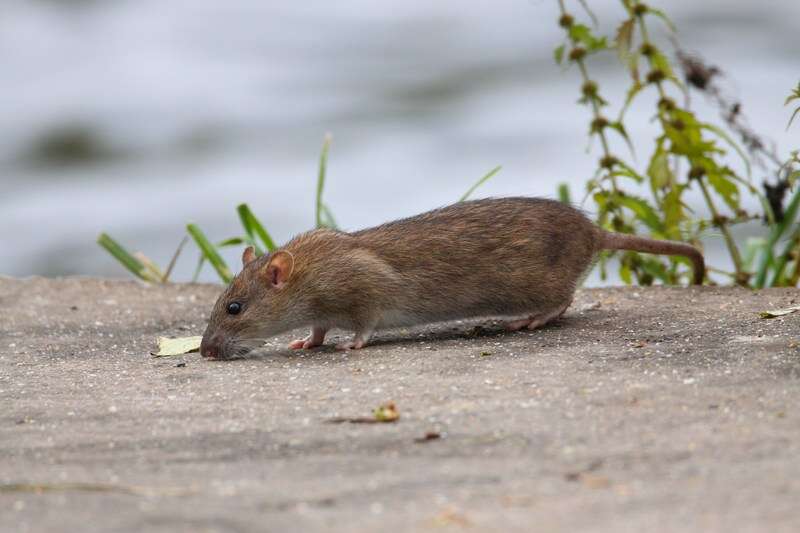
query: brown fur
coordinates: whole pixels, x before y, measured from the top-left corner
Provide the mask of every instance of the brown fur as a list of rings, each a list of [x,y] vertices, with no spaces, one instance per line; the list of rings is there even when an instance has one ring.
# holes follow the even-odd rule
[[[654,253],[681,253],[691,257],[702,281],[702,255],[689,245],[639,238],[621,239],[598,228],[579,211],[557,201],[528,198],[503,198],[464,202],[350,234],[322,228],[296,236],[278,252],[255,259],[246,252],[243,257],[244,267],[216,303],[203,339],[203,355],[229,358],[278,333],[303,326],[314,326],[323,339],[326,331],[335,326],[357,332],[356,340],[345,347],[361,347],[374,329],[473,317],[529,317],[517,323],[535,327],[555,317],[570,304],[576,286],[601,248],[632,249]],[[277,287],[270,283],[275,269],[291,273],[283,286]],[[240,314],[227,314],[227,305],[235,300],[243,305]],[[319,345],[319,338],[311,342],[296,341],[292,347]]]

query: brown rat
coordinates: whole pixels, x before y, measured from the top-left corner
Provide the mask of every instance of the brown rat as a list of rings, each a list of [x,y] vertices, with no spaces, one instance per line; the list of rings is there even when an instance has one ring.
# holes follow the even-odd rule
[[[351,233],[319,228],[297,236],[280,249],[256,259],[252,247],[243,252],[243,268],[216,302],[202,341],[201,352],[204,357],[226,358],[242,354],[262,344],[267,338],[292,329],[309,326],[312,330],[307,338],[290,343],[291,348],[311,348],[321,345],[328,330],[334,327],[355,331],[353,340],[337,346],[343,349],[364,347],[374,330],[472,317],[506,317],[509,329],[536,328],[563,314],[571,302],[577,285],[600,250],[609,249],[687,256],[694,265],[694,283],[701,284],[705,274],[704,260],[700,252],[690,245],[607,232],[596,226],[577,209],[556,201],[531,198],[501,198],[462,202],[416,216]]]

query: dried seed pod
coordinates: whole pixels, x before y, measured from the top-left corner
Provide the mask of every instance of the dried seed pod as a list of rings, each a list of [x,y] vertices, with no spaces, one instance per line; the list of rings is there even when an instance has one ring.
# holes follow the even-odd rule
[[[640,48],[640,53],[644,56],[649,57],[653,55],[657,52],[657,48],[652,44],[648,42],[644,42]]]
[[[584,83],[581,88],[582,94],[588,98],[593,98],[591,97],[597,96],[598,90],[598,86],[596,82],[589,80]]]
[[[668,97],[661,97],[658,102],[658,107],[663,110],[667,111],[671,111],[675,109],[676,105],[674,100]]]
[[[646,81],[649,83],[658,83],[662,81],[666,78],[666,73],[661,69],[657,68],[652,70],[647,74]]]
[[[586,50],[581,47],[575,47],[570,51],[569,56],[570,61],[578,61],[586,56]]]
[[[600,132],[609,125],[609,121],[605,118],[601,116],[596,117],[591,123],[591,132]]]
[[[608,155],[601,158],[599,163],[602,168],[609,169],[613,168],[617,164],[619,163],[619,160],[615,157],[611,155]]]
[[[704,167],[700,165],[693,165],[689,171],[688,176],[689,179],[698,179],[702,177],[706,172]]]

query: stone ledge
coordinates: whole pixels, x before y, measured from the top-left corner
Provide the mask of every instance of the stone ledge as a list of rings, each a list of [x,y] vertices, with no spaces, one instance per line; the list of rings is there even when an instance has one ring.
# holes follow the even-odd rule
[[[156,335],[198,335],[220,287],[207,285],[144,286],[138,283],[87,278],[0,280],[0,509],[0,530],[160,531],[177,529],[386,531],[455,528],[506,531],[548,530],[641,531],[797,530],[800,486],[800,313],[764,321],[757,312],[800,302],[798,289],[748,290],[728,288],[625,288],[581,290],[564,319],[540,331],[505,334],[492,324],[462,323],[381,333],[375,346],[345,355],[327,346],[308,354],[287,351],[285,335],[247,359],[224,362],[203,361],[197,354],[156,360],[148,355]],[[387,399],[395,402],[402,416],[396,424],[332,425],[324,422],[334,416],[364,416]],[[440,439],[416,442],[429,431]]]

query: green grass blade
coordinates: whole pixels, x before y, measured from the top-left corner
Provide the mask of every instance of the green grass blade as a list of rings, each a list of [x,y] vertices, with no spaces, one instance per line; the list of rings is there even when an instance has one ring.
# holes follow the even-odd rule
[[[160,282],[162,281],[164,274],[156,264],[151,259],[141,252],[136,252],[132,255],[140,261],[147,271],[156,279]]]
[[[326,176],[328,153],[331,141],[331,135],[326,133],[324,140],[322,150],[320,155],[317,185],[316,196],[315,222],[317,228],[323,227],[324,225],[323,215],[324,207],[322,199],[323,195]]]
[[[128,270],[136,276],[144,281],[155,283],[160,282],[144,264],[130,253],[121,245],[106,233],[101,233],[96,242],[107,251],[123,265]]]
[[[256,250],[256,254],[259,255],[263,252],[255,241],[254,230],[250,222],[249,215],[248,216],[249,208],[244,204],[240,204],[237,208],[237,213],[246,235],[244,238],[238,237],[233,237],[220,242],[215,246],[220,247],[228,245],[232,245],[238,241],[244,241],[254,246]]]
[[[794,221],[800,208],[800,188],[795,191],[791,200],[785,212],[783,221],[773,226],[766,243],[763,248],[759,265],[755,278],[754,287],[759,289],[765,286],[769,268],[774,262],[773,249],[781,237]]]
[[[239,245],[246,244],[252,244],[251,240],[241,237],[232,237],[216,243],[216,247],[219,248]]]
[[[177,260],[186,244],[188,241],[188,237],[184,236],[169,263],[166,271],[163,276],[161,280],[162,283],[167,283],[177,261]]]
[[[255,235],[261,240],[268,251],[276,250],[276,246],[271,236],[254,214],[247,204],[240,204],[237,208],[238,214],[247,234],[255,245]],[[256,244],[258,256],[262,253]]]
[[[233,277],[232,273],[220,255],[217,250],[207,238],[197,225],[193,224],[187,224],[187,231],[200,249],[202,254],[212,265],[222,280],[226,283],[230,283]]]
[[[798,247],[798,243],[800,243],[800,227],[796,226],[794,232],[789,238],[784,250],[776,258],[773,270],[773,274],[768,286],[771,287],[781,286],[785,285],[785,276],[784,272],[789,261],[793,259],[793,253]]]
[[[569,187],[568,183],[559,183],[557,190],[558,200],[562,203],[569,205],[572,205]]]
[[[468,199],[474,191],[499,172],[503,167],[499,165],[491,170],[470,187],[459,200],[460,203]]]
[[[219,248],[227,247],[245,244],[252,244],[251,241],[246,238],[240,237],[232,237],[216,243],[216,247]],[[205,255],[201,253],[194,273],[192,278],[192,282],[197,282],[201,271],[206,259]]]
[[[322,204],[322,218],[324,226],[333,229],[338,229],[339,227],[332,213],[326,204]]]
[[[204,255],[201,253],[199,257],[198,263],[195,270],[194,274],[192,278],[192,282],[197,282],[198,279],[203,266],[206,260]]]

